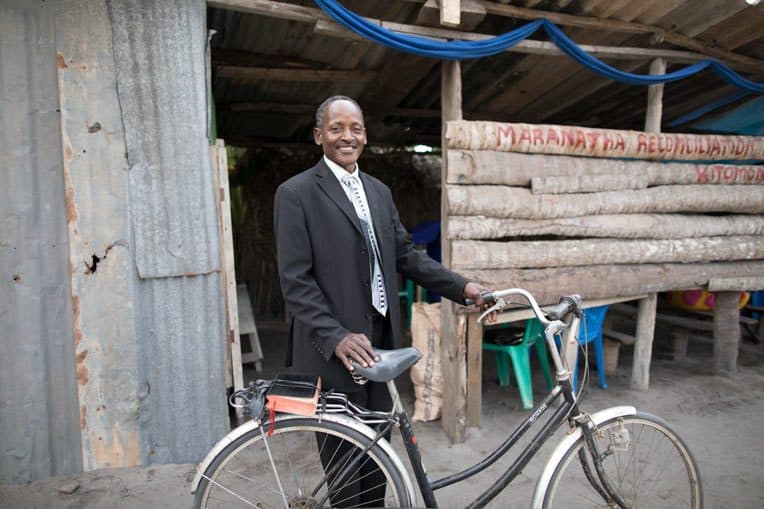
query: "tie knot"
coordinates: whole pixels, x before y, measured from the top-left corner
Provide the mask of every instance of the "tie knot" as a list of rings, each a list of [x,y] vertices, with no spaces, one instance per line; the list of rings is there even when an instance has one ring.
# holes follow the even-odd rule
[[[342,182],[346,185],[352,188],[356,186],[357,184],[357,180],[355,176],[348,174],[347,174],[342,177]]]

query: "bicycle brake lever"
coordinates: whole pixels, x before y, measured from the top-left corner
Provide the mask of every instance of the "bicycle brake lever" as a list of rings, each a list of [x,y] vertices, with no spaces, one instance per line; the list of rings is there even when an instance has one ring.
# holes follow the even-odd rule
[[[479,316],[478,321],[481,324],[485,318],[493,312],[502,310],[507,304],[507,303],[503,298],[499,298],[494,305],[489,308]]]

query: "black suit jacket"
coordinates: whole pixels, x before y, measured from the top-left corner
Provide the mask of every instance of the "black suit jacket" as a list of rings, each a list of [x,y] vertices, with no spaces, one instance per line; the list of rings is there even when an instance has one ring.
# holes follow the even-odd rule
[[[334,355],[335,346],[349,333],[362,333],[371,339],[372,313],[370,282],[370,254],[365,236],[353,206],[338,181],[322,158],[318,164],[281,184],[276,192],[274,207],[274,227],[277,245],[277,256],[282,293],[292,317],[287,360],[297,371],[322,375],[324,387],[347,391],[358,390],[347,370]],[[400,345],[401,316],[396,271],[426,288],[456,302],[463,302],[463,289],[468,280],[450,271],[415,248],[400,220],[389,188],[374,177],[361,173],[360,177],[364,187],[382,257],[382,267],[389,304],[388,310],[392,331],[391,342],[394,348]]]

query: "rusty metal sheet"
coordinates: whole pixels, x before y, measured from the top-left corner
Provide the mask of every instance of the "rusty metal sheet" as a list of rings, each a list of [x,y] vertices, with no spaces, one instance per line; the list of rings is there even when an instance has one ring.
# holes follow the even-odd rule
[[[135,466],[141,464],[137,358],[138,340],[135,334],[132,283],[133,276],[129,217],[127,164],[121,114],[118,101],[108,11],[104,1],[75,0],[68,2],[57,19],[57,61],[63,154],[63,169],[68,221],[72,302],[76,304],[73,324],[83,465],[85,470],[107,467]]]
[[[63,475],[81,470],[79,415],[74,365],[75,361],[69,276],[67,237],[56,76],[55,46],[53,38],[57,9],[56,4],[12,0],[0,3],[0,178],[0,270],[2,277],[0,296],[0,439],[0,483],[22,483],[55,475]]]

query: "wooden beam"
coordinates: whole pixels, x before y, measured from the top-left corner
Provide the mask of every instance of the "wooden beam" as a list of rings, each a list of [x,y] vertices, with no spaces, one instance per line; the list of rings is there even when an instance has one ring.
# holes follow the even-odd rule
[[[379,73],[375,71],[361,70],[336,70],[314,69],[293,69],[235,66],[222,65],[216,67],[216,76],[225,78],[268,81],[316,82],[328,82],[332,83],[343,82],[349,82],[353,83],[374,81],[379,77]]]
[[[656,84],[648,86],[647,107],[645,125],[645,132],[660,133],[661,129],[664,84]],[[662,58],[657,58],[651,61],[649,70],[650,76],[664,75],[666,70],[666,60]]]
[[[739,292],[716,292],[715,297],[713,334],[714,338],[714,374],[718,375],[733,376],[737,373],[737,359],[741,333],[739,319]]]
[[[601,158],[586,158],[485,150],[460,150],[450,149],[447,154],[448,160],[448,184],[498,184],[527,187],[532,185],[532,179],[536,177],[567,177],[611,175],[647,175],[648,186],[704,184],[733,185],[755,185],[764,184],[764,165],[749,165],[658,162],[645,160],[624,160]]]
[[[550,236],[590,238],[674,239],[734,235],[759,236],[764,235],[764,216],[743,214],[722,216],[678,214],[602,214],[553,219],[512,219],[481,216],[449,216],[447,236],[451,239],[496,239],[525,236]]]
[[[467,336],[466,317],[455,315],[455,304],[449,301],[444,301],[441,307],[441,350],[443,379],[449,390],[444,392],[442,423],[444,430],[452,442],[459,443],[466,439],[467,423],[467,392],[466,345],[469,340]],[[441,65],[441,96],[442,118],[446,120],[462,118],[462,88],[460,63],[456,61],[443,61]],[[445,266],[451,267],[451,241],[442,236],[442,259]],[[441,194],[441,213],[442,229],[447,229],[449,208],[446,193]],[[445,189],[447,171],[445,167],[442,171],[441,184]],[[443,125],[442,150],[446,150],[445,124]]]
[[[473,150],[492,150],[527,153],[537,153],[591,157],[627,158],[657,160],[764,160],[764,137],[681,134],[667,133],[647,133],[635,131],[568,126],[494,122],[486,121],[448,121],[446,135],[449,148]]]
[[[473,313],[468,316],[467,323],[467,349],[466,353],[467,359],[466,363],[467,379],[467,426],[481,427],[482,409],[482,399],[481,395],[482,385],[482,351],[483,327],[477,319],[480,315]]]
[[[461,7],[460,18],[457,24],[446,23],[442,23],[441,16],[444,11],[439,6],[441,0],[426,0],[424,4],[418,13],[416,22],[418,25],[435,26],[452,26],[461,30],[472,30],[485,18],[486,14],[485,8],[476,0],[461,0]]]
[[[531,181],[532,194],[554,194],[587,193],[607,191],[632,190],[644,189],[648,188],[648,176],[644,174],[631,175],[617,174],[600,174],[602,175],[558,176],[545,176],[533,177]]]
[[[246,51],[222,48],[213,48],[211,56],[213,66],[224,65],[247,67],[281,68],[296,69],[327,69],[331,67],[328,63],[307,59],[278,55],[271,55]]]
[[[714,278],[709,280],[708,290],[712,292],[727,291],[741,291],[750,290],[752,291],[764,289],[764,276],[752,276],[754,277],[734,278]]]
[[[658,39],[677,46],[720,59],[734,68],[751,72],[764,72],[764,61],[739,54],[719,48],[715,48],[696,39],[658,27],[639,23],[573,15],[563,13],[530,9],[487,1],[482,1],[488,14],[530,20],[545,18],[558,25],[638,34],[655,34]]]
[[[682,239],[610,239],[604,238],[588,239],[520,241],[496,241],[456,240],[452,242],[452,267],[456,270],[477,269],[533,268],[619,264],[654,263],[699,263],[721,261],[764,259],[764,236],[720,236]]]
[[[764,195],[758,186],[717,186],[713,185],[659,186],[637,191],[615,191],[596,193],[566,194],[556,196],[551,200],[542,195],[533,195],[530,189],[499,186],[471,185],[448,185],[444,194],[448,196],[449,213],[453,215],[480,215],[507,218],[546,219],[602,214],[720,212],[764,214]]]
[[[440,4],[440,24],[446,26],[457,26],[460,24],[461,12],[461,0],[438,0]]]
[[[609,265],[569,267],[554,267],[542,269],[512,269],[466,270],[461,273],[472,280],[480,281],[493,287],[522,287],[531,292],[542,305],[556,303],[560,295],[578,293],[586,299],[604,298],[665,291],[707,287],[709,280],[715,278],[747,278],[764,274],[764,260],[749,261],[685,264],[680,263]]]
[[[634,355],[632,371],[631,388],[637,390],[647,390],[649,387],[650,367],[654,334],[657,302],[657,293],[651,292],[646,298],[639,300],[637,324],[635,338]]]

